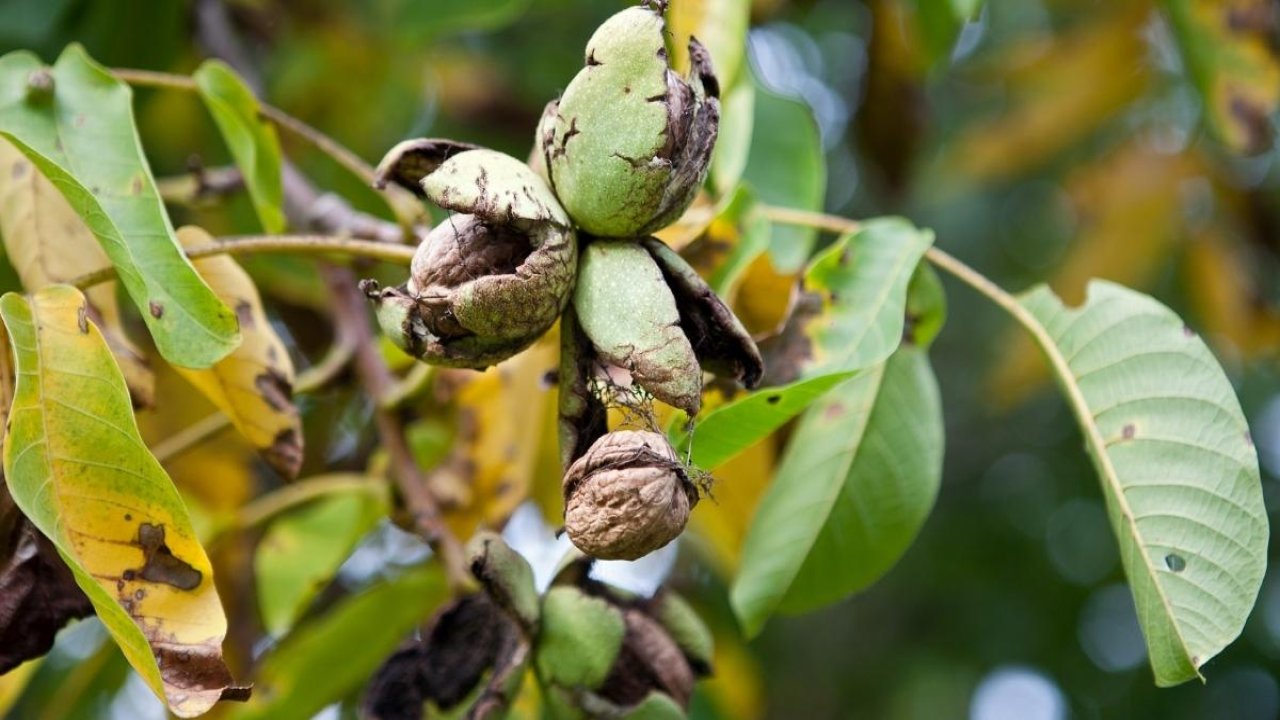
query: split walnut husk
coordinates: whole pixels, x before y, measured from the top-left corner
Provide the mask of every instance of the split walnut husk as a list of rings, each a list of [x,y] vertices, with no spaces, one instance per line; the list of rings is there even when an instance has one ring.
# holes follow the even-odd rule
[[[680,256],[653,237],[637,240],[594,240],[584,249],[573,303],[577,319],[596,357],[630,372],[635,383],[666,404],[682,409],[692,418],[701,409],[702,369],[735,379],[748,388],[756,387],[763,373],[763,363],[755,343],[729,308]]]
[[[558,99],[547,106],[537,132],[537,164],[575,223],[584,231],[602,237],[638,237],[652,233],[675,221],[690,205],[706,177],[719,125],[719,89],[707,50],[694,38],[689,43],[692,72],[687,80],[671,69],[666,48],[664,2],[622,10],[602,24],[587,44],[585,65]]]
[[[575,546],[594,558],[634,560],[666,545],[682,533],[691,511],[698,501],[698,492],[666,438],[655,432],[622,430],[605,434],[575,461],[563,478],[566,532]]]
[[[443,366],[481,369],[502,361],[529,346],[550,328],[569,301],[577,263],[577,244],[569,219],[541,178],[520,161],[497,152],[442,140],[417,140],[399,144],[378,167],[379,183],[395,182],[411,189],[443,208],[459,212],[436,226],[420,245],[412,261],[410,278],[403,286],[383,288],[368,279],[360,286],[376,305],[380,326],[397,345],[420,360]]]

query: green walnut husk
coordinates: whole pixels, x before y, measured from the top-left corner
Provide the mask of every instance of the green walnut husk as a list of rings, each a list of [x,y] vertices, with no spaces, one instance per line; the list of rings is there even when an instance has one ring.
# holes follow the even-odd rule
[[[587,566],[579,562],[580,570],[569,584],[558,581],[544,597],[541,633],[535,660],[548,703],[557,718],[607,717],[630,718],[681,718],[686,714],[696,679],[710,674],[709,660],[691,656],[662,617],[671,592],[663,589],[653,599],[634,598],[586,577]],[[706,636],[707,640],[700,649],[710,653],[710,633],[690,610],[681,620],[680,634]],[[676,598],[684,612],[689,608]]]
[[[594,34],[587,45],[586,64],[557,100],[547,106],[537,132],[537,164],[575,223],[586,232],[603,237],[637,237],[652,233],[676,220],[689,206],[706,177],[719,125],[719,91],[708,52],[695,38],[689,44],[692,71],[687,81],[671,69],[665,45],[664,2],[631,8],[612,16]]]
[[[420,245],[412,261],[410,279],[400,287],[381,288],[373,281],[362,282],[362,288],[375,304],[380,325],[397,346],[421,360],[437,365],[482,369],[517,354],[550,329],[570,298],[577,261],[577,244],[569,219],[543,180],[520,161],[500,153],[450,141],[418,140],[399,144],[378,167],[378,183],[397,182],[445,209],[458,212],[436,226]]]
[[[577,319],[598,358],[629,371],[634,382],[658,399],[695,417],[701,406],[702,368],[736,379],[749,388],[759,383],[764,366],[754,341],[726,305],[679,255],[654,238],[639,240],[595,240],[584,249],[573,304]],[[572,378],[562,378],[563,383],[574,383]]]

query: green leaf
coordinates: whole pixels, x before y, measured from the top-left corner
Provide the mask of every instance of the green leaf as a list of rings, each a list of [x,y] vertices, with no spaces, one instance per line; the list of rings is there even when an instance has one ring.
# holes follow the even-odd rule
[[[141,147],[133,119],[130,88],[91,60],[79,45],[71,45],[51,69],[27,51],[14,52],[0,58],[0,133],[22,151],[66,198],[104,248],[154,338],[159,351],[168,361],[187,367],[208,367],[234,349],[240,341],[235,316],[200,278],[179,247]]]
[[[1190,0],[1164,0],[1163,4],[1189,73],[1203,99],[1207,126],[1230,148],[1239,153],[1256,154],[1270,147],[1272,138],[1271,118],[1280,103],[1280,56],[1275,43],[1275,8],[1272,0],[1240,0],[1229,3],[1197,2]]]
[[[264,627],[273,635],[281,635],[293,625],[321,589],[327,584],[361,539],[387,512],[385,485],[370,480],[367,489],[326,496],[274,520],[257,547],[254,558],[256,585]],[[360,476],[352,476],[352,481],[358,481]],[[318,478],[310,478],[305,482],[313,482]]]
[[[30,301],[11,293],[0,298],[0,308],[13,351],[17,382],[4,447],[4,472],[12,497],[24,514],[54,543],[127,660],[174,713],[187,718],[206,712],[232,682],[220,652],[226,624],[206,553],[198,541],[183,503],[165,471],[144,445],[136,425],[127,388],[100,330],[88,320],[85,298],[70,286],[54,285],[37,292]]]
[[[692,435],[673,439],[673,443],[686,452],[692,444],[692,463],[698,467],[713,470],[765,438],[834,387],[851,377],[855,373],[846,372],[822,375],[778,388],[771,388],[751,394],[715,409],[699,421]]]
[[[762,501],[746,537],[740,574],[732,586],[731,601],[746,633],[755,635],[774,611],[800,612],[814,609],[868,586],[886,572],[910,545],[933,505],[940,482],[943,441],[943,430],[938,389],[924,349],[906,345],[883,363],[861,373],[830,392],[804,415],[780,463],[775,479]]]
[[[722,195],[729,193],[740,181],[746,168],[753,136],[755,87],[750,78],[744,77],[743,81],[735,82],[721,98],[721,117],[717,140],[713,150],[710,172],[714,188]]]
[[[249,718],[310,718],[328,705],[357,691],[411,630],[426,619],[446,597],[447,588],[437,567],[433,565],[414,569],[342,601],[326,614],[300,627],[288,636],[263,660],[255,682],[255,695],[249,703],[236,709],[229,716],[242,720]]]
[[[812,261],[805,277],[805,290],[819,294],[823,309],[805,328],[811,340],[811,357],[804,371],[806,375],[862,369],[880,363],[897,348],[902,340],[908,287],[922,257],[933,242],[933,232],[918,229],[901,218],[883,218],[868,221],[853,235],[844,237]]]
[[[728,88],[737,84],[747,44],[751,5],[750,0],[684,0],[668,5],[667,15],[668,31],[672,37],[668,44],[676,67],[688,71],[687,37],[693,35],[704,45],[711,56],[712,64],[722,87]]]
[[[1171,311],[1149,297],[1109,282],[1093,281],[1084,306],[1070,310],[1044,285],[1019,298],[1030,317],[1024,319],[1046,355],[1080,427],[1100,480],[1158,685],[1169,686],[1199,677],[1199,668],[1238,636],[1255,601],[1266,568],[1269,528],[1264,506],[1257,456],[1242,412],[1229,381],[1202,340]]]
[[[811,111],[804,103],[782,97],[763,88],[756,82],[753,128],[747,164],[742,176],[762,202],[783,207],[814,211],[821,210],[824,202],[826,174],[825,160],[818,128]],[[796,270],[804,265],[817,240],[817,231],[812,228],[780,225],[774,225],[770,251],[775,264],[782,271]]]
[[[275,127],[261,116],[259,104],[251,89],[223,61],[209,60],[202,64],[193,76],[203,100],[219,129],[244,177],[246,186],[264,231],[273,234],[283,232],[286,222],[283,210],[282,157]]]

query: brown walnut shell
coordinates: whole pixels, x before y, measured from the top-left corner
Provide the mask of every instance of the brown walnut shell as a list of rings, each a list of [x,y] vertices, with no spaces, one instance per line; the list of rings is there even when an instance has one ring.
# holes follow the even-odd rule
[[[596,558],[634,560],[666,545],[680,535],[686,525],[690,511],[698,500],[698,493],[667,439],[659,433],[643,431],[615,431],[602,436],[572,465],[564,476],[565,526],[571,541],[586,554]]]

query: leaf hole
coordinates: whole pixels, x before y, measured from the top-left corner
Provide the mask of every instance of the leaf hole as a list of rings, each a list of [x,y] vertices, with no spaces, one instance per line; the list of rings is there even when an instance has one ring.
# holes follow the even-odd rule
[[[781,395],[771,395],[766,398],[766,402],[771,405],[777,405],[781,400]]]
[[[1180,573],[1186,568],[1186,561],[1184,557],[1175,553],[1170,553],[1165,556],[1165,563],[1169,570],[1175,573]]]

